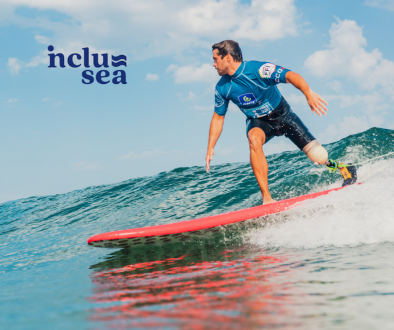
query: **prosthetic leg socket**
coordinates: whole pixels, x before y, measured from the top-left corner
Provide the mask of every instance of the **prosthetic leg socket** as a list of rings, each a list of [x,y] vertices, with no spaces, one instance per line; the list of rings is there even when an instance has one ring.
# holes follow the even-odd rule
[[[316,140],[313,140],[304,147],[302,151],[303,151],[308,158],[316,165],[321,165],[326,164],[326,163],[328,159],[328,153],[324,147]]]

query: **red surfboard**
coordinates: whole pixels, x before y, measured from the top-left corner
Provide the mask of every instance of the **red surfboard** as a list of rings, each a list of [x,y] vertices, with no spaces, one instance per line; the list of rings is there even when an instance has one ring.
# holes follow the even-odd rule
[[[315,198],[345,188],[341,187],[319,192],[305,195],[284,200],[273,203],[217,215],[192,220],[169,224],[138,228],[111,232],[101,234],[90,237],[87,242],[90,245],[95,247],[120,248],[154,244],[161,245],[164,243],[190,240],[194,238],[201,238],[221,230],[221,228],[229,226],[232,224],[284,211],[303,201]]]

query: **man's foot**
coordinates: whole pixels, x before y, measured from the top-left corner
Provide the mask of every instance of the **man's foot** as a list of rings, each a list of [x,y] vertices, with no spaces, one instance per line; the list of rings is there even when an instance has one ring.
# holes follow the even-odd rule
[[[273,200],[270,196],[269,198],[263,198],[263,205],[264,205],[276,202],[277,201]]]
[[[342,185],[342,187],[354,184],[357,180],[357,177],[356,166],[355,166],[350,163],[345,167],[339,167],[339,169],[344,179],[344,181]]]
[[[338,169],[343,177],[344,179],[344,183],[343,181],[342,187],[354,184],[357,180],[357,173],[356,166],[351,163],[347,164],[339,163],[337,161],[329,159],[326,164],[327,168],[333,173],[334,172]]]

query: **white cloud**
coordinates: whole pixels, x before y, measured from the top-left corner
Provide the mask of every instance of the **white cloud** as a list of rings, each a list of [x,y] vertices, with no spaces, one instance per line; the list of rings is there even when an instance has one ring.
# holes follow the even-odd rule
[[[89,170],[100,169],[104,169],[106,168],[98,163],[88,163],[84,161],[82,161],[77,163],[72,164],[73,170],[76,171]]]
[[[376,7],[388,10],[394,10],[394,1],[392,0],[366,0],[364,4],[368,6]]]
[[[213,84],[216,84],[219,79],[217,72],[214,68],[212,64],[204,63],[200,67],[190,66],[182,66],[180,67],[176,65],[171,65],[167,68],[166,72],[174,72],[173,75],[175,79],[175,83],[179,84],[195,82],[201,82]]]
[[[16,98],[13,99],[11,98],[7,100],[9,101],[5,102],[9,104],[12,103],[16,102],[19,100]]]
[[[343,109],[353,107],[355,107],[365,113],[365,116],[359,117],[362,118],[362,127],[366,127],[365,123],[369,123],[367,128],[374,126],[382,127],[385,121],[386,109],[387,111],[390,107],[389,103],[386,102],[386,98],[380,93],[375,91],[375,92],[367,94],[361,95],[356,94],[354,95],[326,95],[322,97],[331,102],[337,102],[339,109]],[[355,122],[356,127],[360,126],[360,118]],[[348,122],[347,125],[353,126],[353,122]],[[340,130],[337,132],[341,132],[345,130]],[[357,118],[355,117],[347,117],[350,118]]]
[[[285,151],[289,151],[298,150],[296,146],[288,140],[284,138],[281,138],[284,140],[277,140],[278,142],[269,141],[267,144],[264,144],[263,149],[265,155],[275,154],[280,153]]]
[[[36,35],[35,38],[36,41],[41,44],[49,45],[50,43],[49,38],[48,38],[44,36]]]
[[[159,79],[159,75],[155,74],[148,73],[146,76],[146,80],[149,81],[158,81]]]
[[[306,59],[305,63],[305,67],[310,70],[312,74],[321,77],[345,76],[353,80],[364,89],[373,89],[377,86],[381,86],[383,91],[390,95],[394,95],[394,62],[384,59],[382,54],[377,48],[368,53],[365,49],[367,42],[362,33],[362,29],[355,21],[349,20],[342,21],[337,18],[337,23],[333,23],[329,32],[331,37],[329,49],[325,50],[317,51]]]
[[[341,82],[340,82],[336,80],[328,82],[325,86],[331,89],[336,92],[338,92],[342,91],[342,86]]]
[[[43,98],[42,101],[44,102],[50,100],[50,98]]]
[[[22,67],[23,62],[16,58],[9,58],[7,64],[8,67],[11,74],[13,75],[18,74],[20,70]]]
[[[18,74],[20,70],[24,67],[35,67],[39,65],[40,64],[47,64],[48,60],[46,56],[42,55],[39,55],[34,57],[29,61],[31,62],[26,63],[16,58],[9,58],[7,64],[9,70],[12,75]]]
[[[297,28],[295,22],[297,15],[296,9],[292,0],[283,0],[279,1],[275,0],[265,1],[259,1],[253,0],[249,9],[248,7],[245,14],[246,17],[241,21],[239,29],[234,34],[236,38],[243,38],[257,41],[262,40],[273,40],[282,38],[288,35],[297,35]]]
[[[40,55],[33,57],[28,63],[24,64],[24,67],[35,67],[39,65],[40,64],[47,64],[48,66],[49,61],[47,56],[45,55]]]
[[[385,124],[386,120],[383,115],[375,114],[377,115],[374,115],[368,116],[368,119],[371,125],[371,127],[381,127]]]
[[[194,105],[194,109],[200,111],[213,111],[213,108],[215,107],[211,106],[200,106],[196,105],[195,107]]]
[[[361,109],[367,114],[375,114],[382,111],[387,110],[390,106],[389,104],[385,102],[385,98],[381,94],[377,92],[372,92],[374,93],[365,94],[361,96]]]
[[[154,157],[159,156],[173,154],[179,153],[183,152],[179,150],[165,151],[159,149],[155,149],[152,151],[145,151],[139,154],[132,151],[126,154],[119,157],[118,158],[119,160],[130,159],[134,159],[132,160],[139,159],[151,158]]]
[[[181,93],[177,93],[176,96],[182,101],[195,101],[198,97],[191,91],[189,91],[187,96],[185,97],[183,97]]]
[[[184,27],[189,31],[198,35],[207,36],[215,36],[220,37],[224,34],[229,34],[236,39],[261,40],[272,40],[281,38],[287,35],[295,35],[297,30],[295,20],[297,15],[293,0],[252,0],[250,5],[243,4],[239,1],[233,0],[224,0],[220,1],[208,0],[204,0],[179,12],[179,16]]]
[[[390,105],[385,101],[385,97],[380,93],[375,91],[375,92],[367,94],[361,95],[356,94],[354,95],[325,95],[322,97],[328,101],[337,101],[340,109],[356,106],[366,114],[366,115],[371,116],[381,115],[384,114],[384,111],[389,109]]]
[[[188,1],[176,0],[114,0],[110,2],[89,0],[50,1],[46,0],[2,0],[0,4],[0,18],[3,24],[16,25],[25,28],[46,29],[52,40],[56,40],[55,50],[65,53],[77,52],[86,46],[100,50],[109,49],[109,52],[118,54],[123,53],[129,55],[131,60],[137,60],[166,55],[180,55],[185,51],[197,48],[210,49],[212,43],[228,38],[251,41],[273,40],[297,34],[298,13],[293,0],[252,0],[250,4],[240,0],[192,0]],[[40,10],[53,10],[69,16],[67,20],[52,21],[44,15],[33,18],[24,17],[17,14],[14,9],[23,6]],[[45,44],[50,41],[48,37],[37,35],[35,38],[38,43]],[[33,63],[43,63],[36,59]]]
[[[176,65],[172,64],[168,66],[166,70],[166,72],[170,72],[177,71],[175,70],[179,67]]]
[[[342,121],[334,125],[332,124],[328,126],[325,132],[319,134],[319,138],[318,139],[320,143],[329,143],[340,139],[349,136],[350,134],[354,134],[362,132],[370,128],[371,124],[365,116],[361,117],[356,117],[352,115],[348,117],[344,117]]]
[[[286,95],[285,99],[287,100],[291,107],[296,106],[302,106],[309,110],[310,108],[306,100],[306,97],[301,93],[296,93],[298,94],[291,93],[293,94]]]

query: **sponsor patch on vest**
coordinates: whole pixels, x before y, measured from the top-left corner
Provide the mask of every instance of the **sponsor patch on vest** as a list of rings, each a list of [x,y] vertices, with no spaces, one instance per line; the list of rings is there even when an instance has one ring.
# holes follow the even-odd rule
[[[245,93],[247,94],[243,94],[239,96],[238,97],[239,101],[241,104],[242,105],[248,105],[256,103],[256,99],[253,93]]]
[[[259,70],[259,75],[260,73],[261,78],[271,78],[271,75],[275,72],[276,66],[275,64],[269,63],[265,63],[265,64],[261,66]]]
[[[247,110],[247,115],[251,117],[256,118],[262,117],[267,115],[274,110],[274,109],[271,104],[268,101],[256,108]]]

